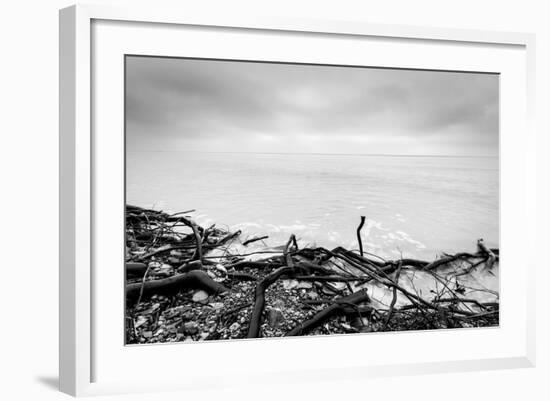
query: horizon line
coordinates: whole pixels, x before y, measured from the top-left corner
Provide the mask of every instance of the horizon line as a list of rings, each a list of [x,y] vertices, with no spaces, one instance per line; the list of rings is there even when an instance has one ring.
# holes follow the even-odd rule
[[[436,154],[396,154],[374,153],[331,153],[309,152],[255,152],[233,151],[201,151],[179,150],[130,150],[126,149],[126,152],[135,153],[196,153],[219,154],[252,154],[275,155],[299,155],[346,156],[366,156],[389,157],[431,157],[464,158],[496,158],[500,155],[458,155]]]

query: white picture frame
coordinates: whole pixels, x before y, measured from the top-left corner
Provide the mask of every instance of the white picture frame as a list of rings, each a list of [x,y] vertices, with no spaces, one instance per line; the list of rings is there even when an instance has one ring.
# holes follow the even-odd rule
[[[189,50],[177,48],[176,41],[161,40],[176,34],[188,35],[189,26],[206,44],[227,41],[217,54],[239,53],[234,58],[255,57],[259,59],[288,61],[292,53],[276,54],[277,43],[293,38],[296,57],[305,57],[299,44],[323,39],[323,46],[337,38],[341,43],[328,57],[340,57],[341,63],[353,63],[352,46],[365,41],[384,41],[384,46],[403,46],[395,58],[387,49],[383,66],[489,71],[503,74],[501,106],[501,217],[503,318],[500,328],[477,331],[433,333],[388,333],[401,341],[416,341],[414,336],[422,337],[420,344],[430,344],[435,355],[415,352],[386,361],[372,349],[372,360],[314,359],[315,348],[348,346],[352,349],[383,341],[386,334],[345,337],[266,340],[194,345],[183,350],[191,361],[200,354],[220,352],[235,356],[247,352],[251,358],[262,353],[301,352],[311,361],[286,368],[275,361],[270,368],[241,361],[225,366],[260,383],[273,380],[274,376],[283,381],[352,377],[358,380],[372,376],[535,366],[534,292],[534,253],[529,241],[520,238],[516,232],[535,232],[535,135],[531,127],[534,79],[534,36],[529,34],[366,24],[356,22],[253,18],[229,19],[214,12],[205,16],[179,10],[169,11],[153,8],[113,8],[106,6],[79,5],[60,10],[60,390],[72,395],[87,395],[173,389],[192,389],[235,385],[231,374],[221,377],[213,371],[208,382],[202,369],[190,369],[176,377],[142,379],[120,368],[135,366],[135,358],[145,361],[168,360],[172,354],[181,354],[183,345],[125,348],[118,328],[111,333],[97,327],[107,327],[110,317],[105,312],[105,301],[116,303],[114,315],[118,316],[122,293],[115,295],[120,282],[105,286],[105,254],[120,255],[120,281],[123,277],[121,248],[103,250],[100,235],[108,236],[111,243],[122,242],[122,207],[115,198],[113,209],[104,205],[109,188],[119,188],[121,176],[106,180],[106,173],[118,169],[124,157],[119,136],[123,112],[123,89],[120,85],[122,55],[129,53],[173,55],[182,56]],[[465,352],[459,346],[455,352],[438,350],[445,342],[459,339],[466,344],[478,344],[479,348]],[[271,41],[275,46],[253,47],[253,35],[262,35],[262,40]],[[225,46],[237,37],[250,40],[250,45],[238,47]],[[512,265],[521,272],[513,278],[505,272]],[[384,55],[383,46],[373,44],[373,54]],[[452,62],[462,51],[465,56],[464,65]],[[93,135],[103,129],[113,134],[99,138]],[[513,302],[505,297],[515,285]],[[194,49],[192,56],[202,57],[202,49]],[[516,314],[512,324],[506,313]],[[111,220],[118,220],[112,227],[105,225]],[[441,60],[434,57],[439,51]]]

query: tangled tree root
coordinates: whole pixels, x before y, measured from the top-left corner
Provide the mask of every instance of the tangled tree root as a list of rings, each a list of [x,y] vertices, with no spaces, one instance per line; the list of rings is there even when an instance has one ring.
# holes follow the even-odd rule
[[[135,283],[126,285],[126,297],[130,300],[137,299],[140,295],[145,296],[149,296],[153,294],[168,294],[177,292],[182,289],[191,288],[201,289],[211,294],[219,294],[229,291],[226,287],[210,278],[204,271],[195,270],[188,273],[180,274],[164,279],[147,281],[143,283]]]
[[[458,278],[469,274],[480,265],[490,271],[499,260],[499,249],[490,249],[479,239],[476,252],[446,255],[432,262],[408,258],[387,260],[363,251],[361,229],[365,220],[363,215],[357,230],[359,253],[339,247],[331,250],[320,247],[299,249],[297,238],[293,234],[279,253],[265,250],[235,253],[230,246],[239,239],[240,231],[230,232],[211,226],[204,229],[183,213],[171,214],[127,205],[126,214],[127,249],[126,278],[127,318],[129,322],[127,338],[129,342],[155,341],[156,335],[163,339],[181,332],[175,338],[194,336],[194,328],[173,317],[174,304],[178,309],[182,293],[189,290],[204,290],[211,298],[216,296],[218,308],[224,298],[246,283],[254,289],[252,296],[220,312],[218,319],[229,326],[236,313],[241,313],[240,322],[209,334],[205,339],[226,338],[261,337],[266,325],[267,312],[274,313],[268,293],[271,287],[277,287],[276,294],[282,293],[280,280],[303,283],[314,299],[300,299],[302,307],[311,312],[300,322],[279,335],[297,336],[320,332],[327,323],[342,319],[361,323],[355,328],[348,328],[343,332],[410,330],[457,327],[473,327],[498,325],[499,317],[498,293],[494,302],[484,302],[468,297],[458,283]],[[406,269],[431,275],[439,284],[439,292],[426,297],[401,285],[400,277]],[[388,289],[393,295],[388,309],[373,307],[366,289],[352,290],[352,285],[361,286],[374,284]],[[166,301],[159,306],[144,310],[146,300],[163,295]],[[141,328],[147,313],[155,313],[156,318],[144,326],[156,328],[154,333]],[[448,269],[457,263],[468,266],[445,275],[440,275],[440,269]],[[264,240],[268,236],[258,236],[241,242],[242,247]],[[251,261],[248,257],[265,253],[269,255],[265,259]],[[408,303],[398,305],[398,296]],[[163,313],[167,316],[159,322],[159,313]]]
[[[333,304],[315,315],[314,317],[300,324],[286,334],[286,336],[299,336],[307,333],[334,316],[340,314],[346,314],[361,313],[359,309],[360,304],[370,301],[366,290],[362,290],[348,296],[337,299]]]

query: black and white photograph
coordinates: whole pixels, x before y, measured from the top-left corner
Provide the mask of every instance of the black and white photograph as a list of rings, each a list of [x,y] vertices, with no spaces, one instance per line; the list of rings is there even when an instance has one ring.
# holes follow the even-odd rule
[[[303,336],[340,335],[447,329],[460,330],[499,327],[499,74],[487,73],[382,68],[377,67],[139,56],[125,56],[125,345]]]

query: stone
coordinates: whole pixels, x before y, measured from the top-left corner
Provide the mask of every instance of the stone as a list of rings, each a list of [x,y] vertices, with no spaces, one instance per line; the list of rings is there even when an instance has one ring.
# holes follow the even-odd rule
[[[151,338],[153,335],[152,331],[145,331],[142,333],[142,337],[147,338]]]
[[[342,282],[329,282],[332,286],[338,290],[342,290],[346,288],[347,288],[346,283]]]
[[[269,326],[275,328],[279,327],[280,324],[284,322],[284,316],[281,310],[276,308],[269,308],[267,312],[267,315],[268,319],[267,319]]]
[[[192,298],[193,302],[203,302],[207,300],[209,296],[205,291],[201,290],[194,293]]]
[[[151,269],[157,269],[161,267],[162,265],[163,264],[157,261],[152,261],[148,264],[148,268]]]
[[[171,265],[167,264],[163,264],[158,268],[154,269],[154,274],[158,276],[167,277],[173,274],[173,268]]]
[[[189,335],[193,335],[199,332],[197,323],[193,322],[187,322],[183,324],[183,332]]]
[[[215,267],[217,270],[225,275],[227,274],[227,270],[222,264],[219,264],[215,265]]]
[[[290,279],[288,280],[282,280],[283,288],[286,290],[292,289],[297,287],[298,286],[298,282],[299,281]]]
[[[278,299],[273,302],[272,307],[278,309],[282,310],[284,308],[285,304],[281,299]]]
[[[310,282],[301,281],[303,282],[299,282],[295,288],[300,289],[311,289],[313,286],[314,285]]]
[[[352,329],[352,328],[349,324],[345,323],[341,323],[340,325],[343,329],[347,331],[351,331]]]
[[[307,298],[313,300],[315,300],[319,298],[319,296],[316,292],[312,291],[311,291],[307,293]]]
[[[137,321],[135,321],[134,326],[136,328],[138,328],[147,322],[149,320],[146,317],[142,316],[138,316]]]
[[[193,319],[194,315],[192,311],[186,311],[181,314],[181,318],[184,320],[189,320]]]
[[[209,306],[213,308],[216,311],[223,309],[224,305],[222,302],[214,302],[209,304]]]
[[[178,316],[189,310],[189,308],[185,306],[182,305],[167,309],[163,312],[165,318],[170,319],[176,316]]]

